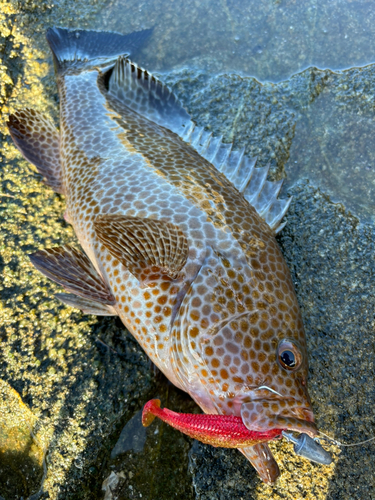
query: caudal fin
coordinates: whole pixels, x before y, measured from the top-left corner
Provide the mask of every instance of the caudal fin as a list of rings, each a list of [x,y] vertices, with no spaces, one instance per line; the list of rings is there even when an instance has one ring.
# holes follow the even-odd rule
[[[90,63],[99,64],[107,59],[115,59],[121,55],[129,56],[140,50],[144,44],[152,34],[153,29],[148,29],[123,35],[117,33],[105,32],[88,31],[77,29],[72,30],[63,28],[52,27],[48,29],[46,35],[47,41],[52,51],[54,58],[55,66],[57,73],[61,73],[72,66],[76,68],[84,67]]]

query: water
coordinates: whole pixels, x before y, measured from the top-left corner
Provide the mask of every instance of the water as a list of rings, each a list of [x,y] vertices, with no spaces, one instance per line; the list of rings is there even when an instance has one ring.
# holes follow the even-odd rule
[[[179,65],[195,65],[214,72],[233,71],[257,77],[261,81],[280,81],[312,65],[337,70],[374,62],[375,46],[375,9],[372,1],[355,2],[339,0],[301,0],[253,0],[249,1],[229,0],[210,1],[178,0],[167,2],[161,0],[127,1],[125,9],[123,0],[112,0],[101,13],[98,26],[123,32],[143,27],[155,27],[154,43],[144,59],[149,69],[169,71]]]
[[[285,167],[288,177],[287,186],[292,185],[297,179],[306,178],[312,183],[321,187],[323,191],[329,195],[332,201],[341,203],[363,222],[374,222],[375,206],[375,126],[373,110],[367,106],[367,94],[361,94],[348,103],[343,103],[335,94],[335,89],[328,87],[312,104],[302,111],[296,122],[295,134],[290,150],[290,157]]]

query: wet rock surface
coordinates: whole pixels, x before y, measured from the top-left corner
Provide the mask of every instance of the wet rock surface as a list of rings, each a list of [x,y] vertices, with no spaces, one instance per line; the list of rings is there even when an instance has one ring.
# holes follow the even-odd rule
[[[60,288],[34,271],[26,255],[38,249],[76,241],[73,232],[63,219],[64,199],[41,184],[41,178],[17,153],[4,126],[9,113],[22,106],[35,107],[58,121],[58,100],[50,58],[44,39],[44,30],[52,24],[90,28],[101,26],[98,16],[104,4],[93,0],[89,2],[32,3],[0,2],[0,131],[2,135],[0,174],[0,321],[0,380],[6,411],[0,408],[0,453],[12,448],[18,455],[9,461],[2,460],[0,474],[22,479],[0,483],[0,498],[101,499],[229,499],[364,499],[375,498],[374,444],[342,449],[325,445],[334,455],[336,463],[326,468],[296,457],[291,446],[283,441],[271,444],[282,473],[275,487],[262,484],[250,465],[238,451],[217,449],[192,441],[157,421],[144,430],[135,422],[139,411],[148,398],[159,396],[165,405],[177,411],[199,411],[186,395],[170,387],[167,381],[155,373],[143,352],[117,319],[86,316],[59,303],[52,297]],[[375,81],[374,66],[336,73],[310,68],[278,84],[260,84],[256,79],[233,74],[215,75],[201,69],[177,69],[161,76],[179,96],[197,123],[258,158],[259,166],[271,161],[271,178],[288,177],[284,196],[294,196],[288,215],[288,223],[278,239],[291,270],[305,322],[310,356],[310,392],[319,428],[344,443],[365,440],[374,433],[374,372],[375,332],[373,195],[375,159],[372,138]],[[168,55],[169,40],[166,36],[151,50],[156,51],[160,60]],[[141,28],[145,21],[129,16],[121,31]],[[118,440],[124,428],[133,435],[132,448]],[[9,432],[9,418],[14,424],[15,431]],[[210,67],[221,68],[214,60]]]
[[[188,468],[189,463],[188,454],[193,441],[182,433],[178,433],[173,429],[157,419],[147,428],[143,427],[141,421],[141,410],[126,424],[112,452],[109,463],[109,469],[111,473],[103,487],[108,499],[115,500],[141,499],[150,500],[162,498],[168,499],[189,500],[194,499],[192,478]],[[166,407],[182,412],[193,413],[199,412],[197,405],[167,381],[163,375],[157,374],[153,396],[163,401]]]
[[[371,65],[364,68],[357,68],[337,73],[312,67],[278,84],[258,82],[255,78],[245,78],[235,74],[227,74],[210,77],[206,72],[186,69],[168,74],[163,78],[180,97],[198,123],[217,134],[223,135],[224,142],[232,142],[236,148],[244,148],[248,155],[257,157],[259,166],[270,164],[272,178],[286,177],[286,187],[291,187],[297,179],[306,178],[327,193],[333,201],[340,201],[363,222],[375,222],[375,139],[374,120],[375,66]]]
[[[43,475],[46,470],[44,447],[33,432],[37,419],[27,406],[23,402],[17,392],[6,382],[0,380],[0,484],[4,485],[12,498],[27,497],[35,490],[43,479]]]

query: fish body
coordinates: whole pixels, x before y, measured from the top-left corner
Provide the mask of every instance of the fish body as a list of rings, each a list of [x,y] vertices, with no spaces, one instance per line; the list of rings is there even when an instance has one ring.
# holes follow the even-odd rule
[[[275,199],[280,186],[266,181],[266,170],[254,168],[254,162],[195,127],[175,96],[151,75],[131,62],[128,56],[150,34],[115,35],[53,28],[46,36],[54,54],[60,98],[60,133],[46,119],[33,110],[23,110],[10,117],[9,128],[15,143],[27,159],[33,162],[52,187],[66,196],[66,218],[72,225],[85,254],[68,247],[39,251],[30,258],[39,270],[65,287],[70,294],[60,294],[60,299],[85,311],[100,314],[117,314],[150,358],[177,387],[189,393],[205,413],[239,417],[247,428],[258,432],[285,429],[316,435],[316,428],[306,385],[308,366],[304,329],[291,277],[275,238],[286,204]],[[278,474],[277,466],[266,444],[261,442],[252,446],[238,446],[254,465],[264,481],[273,482]]]

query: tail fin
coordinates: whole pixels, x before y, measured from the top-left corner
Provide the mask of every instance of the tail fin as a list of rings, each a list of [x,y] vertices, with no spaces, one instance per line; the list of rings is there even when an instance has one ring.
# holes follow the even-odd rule
[[[116,59],[121,55],[131,55],[141,49],[144,44],[152,34],[153,29],[148,29],[124,35],[108,32],[100,32],[80,30],[73,30],[55,27],[48,29],[46,35],[47,41],[52,51],[54,58],[56,72],[59,74],[63,73],[66,69],[71,67],[78,68],[87,66],[89,61],[96,64],[107,61],[105,59]]]

